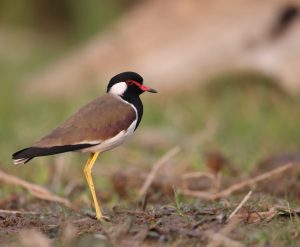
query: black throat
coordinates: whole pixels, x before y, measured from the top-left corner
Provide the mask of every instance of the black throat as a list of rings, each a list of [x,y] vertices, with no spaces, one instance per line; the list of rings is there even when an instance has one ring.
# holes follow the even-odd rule
[[[137,123],[135,129],[139,126],[139,124],[142,118],[143,112],[143,105],[141,100],[139,96],[140,95],[128,94],[125,93],[124,96],[121,96],[122,99],[133,105],[137,112]]]

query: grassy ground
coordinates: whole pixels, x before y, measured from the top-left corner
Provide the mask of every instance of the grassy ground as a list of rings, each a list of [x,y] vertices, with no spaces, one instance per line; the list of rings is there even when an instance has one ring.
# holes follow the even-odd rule
[[[26,190],[3,184],[0,193],[0,208],[40,212],[42,214],[32,216],[16,215],[0,215],[0,243],[7,243],[15,240],[14,234],[28,228],[33,228],[52,238],[55,246],[63,244],[92,245],[99,241],[106,246],[121,244],[183,246],[181,245],[200,246],[212,240],[203,233],[207,230],[218,231],[226,226],[218,217],[231,212],[245,195],[246,191],[215,202],[208,202],[184,196],[176,193],[180,175],[192,171],[208,171],[205,152],[214,152],[228,160],[221,172],[223,176],[222,188],[248,177],[253,176],[275,167],[282,156],[288,159],[299,156],[300,138],[300,97],[288,95],[279,88],[274,81],[252,73],[228,74],[217,77],[203,88],[197,87],[191,92],[179,92],[175,95],[166,95],[164,91],[156,95],[144,95],[145,114],[141,125],[135,136],[124,146],[103,155],[98,161],[93,173],[99,196],[104,203],[105,210],[111,218],[111,222],[100,224],[93,220],[55,204],[33,199]],[[17,59],[0,58],[1,89],[0,94],[0,145],[1,169],[29,181],[46,186],[56,193],[71,199],[76,206],[86,209],[89,204],[89,196],[82,173],[82,167],[86,157],[79,154],[70,154],[33,160],[28,166],[16,167],[11,165],[11,154],[17,150],[31,144],[47,131],[54,127],[84,103],[102,93],[100,89],[91,89],[79,99],[53,99],[37,97],[28,98],[20,89],[20,81],[28,71],[39,68],[60,53],[60,48],[53,50],[38,50],[33,54],[20,54]],[[255,223],[243,216],[242,221],[228,236],[236,241],[252,246],[300,246],[299,216],[277,216],[268,221],[264,219]],[[299,203],[299,168],[285,177],[273,180],[263,186],[258,186],[244,209],[248,212],[266,212],[275,205],[296,208]],[[161,171],[150,191],[149,200],[143,212],[136,199],[137,192],[154,162],[175,145],[181,145],[182,151],[167,164]],[[275,154],[282,155],[273,162],[263,163],[259,162]],[[22,232],[18,241],[22,244],[25,240]]]

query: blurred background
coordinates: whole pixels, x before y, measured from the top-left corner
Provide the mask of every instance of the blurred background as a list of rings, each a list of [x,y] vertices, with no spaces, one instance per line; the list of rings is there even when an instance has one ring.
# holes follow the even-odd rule
[[[156,95],[143,95],[145,110],[143,121],[135,136],[125,145],[102,156],[98,161],[93,173],[103,198],[113,185],[110,180],[115,172],[124,167],[126,172],[135,174],[136,170],[146,173],[160,156],[178,144],[183,149],[171,166],[176,168],[171,170],[179,173],[183,170],[203,170],[207,152],[216,153],[229,159],[234,168],[246,173],[255,167],[259,161],[276,154],[299,154],[300,142],[300,96],[300,1],[286,0],[247,1],[231,0],[195,1],[167,0],[163,1],[107,0],[37,0],[17,1],[1,0],[0,5],[0,155],[1,169],[30,181],[48,186],[54,191],[67,194],[64,189],[70,182],[84,184],[82,169],[86,155],[72,154],[35,159],[29,165],[22,167],[12,166],[11,157],[12,153],[33,143],[85,103],[103,93],[110,78],[117,73],[130,70],[140,73],[147,84],[160,92]]]

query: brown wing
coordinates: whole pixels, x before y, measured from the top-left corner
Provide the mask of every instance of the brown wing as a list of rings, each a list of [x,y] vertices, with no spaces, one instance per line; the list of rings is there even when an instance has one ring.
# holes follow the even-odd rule
[[[130,125],[136,118],[136,112],[132,107],[115,96],[110,94],[105,95],[95,99],[83,107],[69,118],[60,126],[52,131],[51,133],[44,137],[33,146],[36,147],[48,147],[68,145],[72,145],[82,143],[93,143],[102,141],[113,137],[123,130],[127,130]]]

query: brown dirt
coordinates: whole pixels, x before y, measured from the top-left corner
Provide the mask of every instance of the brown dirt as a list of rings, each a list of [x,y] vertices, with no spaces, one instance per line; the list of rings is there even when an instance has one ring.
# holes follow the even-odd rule
[[[132,190],[137,191],[141,186],[138,181],[143,179],[135,173],[122,172],[118,171],[111,175],[112,191],[106,193],[119,196],[121,202],[125,203],[126,207],[120,206],[112,207],[105,203],[104,214],[109,217],[109,221],[98,221],[84,213],[73,211],[57,203],[44,201],[28,196],[28,193],[11,194],[0,200],[0,246],[33,246],[39,237],[40,247],[53,246],[92,246],[100,241],[107,246],[155,246],[159,245],[174,246],[202,246],[213,240],[212,234],[219,233],[228,226],[226,222],[227,218],[242,200],[249,188],[244,189],[225,198],[214,201],[205,201],[199,198],[190,202],[187,196],[182,201],[182,195],[178,194],[173,190],[174,180],[180,180],[180,176],[167,178],[163,176],[157,176],[148,192],[147,200],[138,204],[132,197]],[[228,241],[237,241],[241,244],[250,237],[247,230],[251,228],[253,233],[259,227],[264,230],[275,225],[297,222],[300,212],[295,203],[299,202],[299,175],[298,156],[283,155],[271,157],[260,163],[252,173],[252,177],[273,169],[292,161],[297,165],[291,170],[280,177],[280,189],[277,185],[279,178],[267,180],[257,185],[250,199],[235,216],[241,221],[239,226],[230,233],[224,234]],[[222,171],[224,159],[216,158],[220,156],[215,153],[209,155],[208,168],[214,172]],[[238,174],[234,177],[228,177],[222,180],[220,190],[242,181],[240,171],[234,171]],[[77,200],[82,194],[82,190],[72,195],[74,206],[81,208],[83,203]],[[198,190],[203,189],[201,185],[197,187],[194,181],[191,188],[189,183],[185,183],[186,188]],[[292,225],[291,234],[298,234],[299,230]],[[285,216],[285,220],[281,220],[272,225],[272,221],[276,221],[280,216]],[[102,202],[106,201],[102,191],[98,195]],[[288,195],[292,204],[286,204]],[[208,177],[199,177],[197,182]],[[121,205],[115,202],[110,205]],[[136,181],[136,183],[129,183],[129,181]],[[222,165],[216,163],[221,161]],[[177,182],[178,187],[182,185]],[[295,216],[295,220],[290,219]],[[294,236],[289,234],[290,238]]]
[[[34,229],[42,233],[51,239],[55,239],[62,240],[64,237],[66,226],[71,225],[73,229],[73,238],[79,239],[89,235],[93,235],[97,238],[102,238],[110,242],[127,244],[132,243],[143,243],[154,244],[158,242],[173,242],[184,237],[191,243],[195,243],[200,240],[205,242],[206,240],[202,233],[206,229],[219,228],[223,225],[219,222],[218,218],[221,213],[221,209],[215,208],[199,209],[188,207],[177,209],[173,206],[154,206],[147,210],[143,211],[138,209],[134,210],[129,210],[117,207],[106,213],[110,218],[109,222],[105,221],[98,221],[89,217],[79,213],[67,212],[56,204],[52,203],[39,203],[37,202],[29,206],[29,208],[39,208],[52,213],[44,213],[33,215],[19,213],[13,214],[0,213],[0,245],[15,242],[16,238],[16,234],[21,232],[25,229]]]

